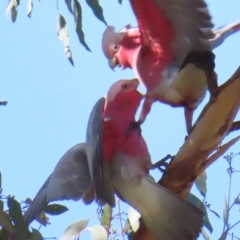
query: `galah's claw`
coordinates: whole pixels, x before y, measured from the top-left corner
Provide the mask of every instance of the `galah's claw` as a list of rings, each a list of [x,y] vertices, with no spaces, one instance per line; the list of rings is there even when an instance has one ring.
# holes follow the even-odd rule
[[[188,135],[191,133],[192,129],[193,126],[192,126],[193,110],[192,110],[187,107],[185,107],[184,110],[185,119],[186,123],[186,127]]]
[[[165,172],[166,168],[168,165],[167,160],[170,160],[168,159],[172,160],[175,156],[173,156],[169,154],[167,155],[162,159],[157,162],[151,166],[150,170],[154,170],[157,169],[161,172]]]
[[[126,136],[128,138],[131,132],[131,131],[136,130],[138,131],[138,135],[141,136],[141,131],[142,133],[141,126],[142,122],[139,120],[137,121],[133,121],[130,123],[128,129],[127,127]]]
[[[216,100],[218,93],[219,92],[217,78],[217,74],[213,71],[207,79],[208,88],[210,95],[210,101],[213,102]]]
[[[240,121],[236,121],[232,123],[232,125],[227,134],[228,134],[234,131],[240,130]]]

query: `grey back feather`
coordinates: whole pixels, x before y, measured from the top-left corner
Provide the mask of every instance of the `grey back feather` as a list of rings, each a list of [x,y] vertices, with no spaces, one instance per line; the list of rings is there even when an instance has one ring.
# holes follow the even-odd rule
[[[103,134],[102,135],[103,127],[103,110],[105,102],[105,98],[100,98],[94,106],[91,113],[89,118],[86,137],[87,151],[87,155],[90,172],[92,180],[94,186],[95,198],[97,202],[101,205],[107,203],[114,208],[115,204],[114,189],[111,180],[111,169],[108,164],[103,162],[103,145],[102,147],[103,138],[102,140]]]
[[[44,208],[49,202],[60,200],[73,200],[77,201],[83,197],[86,204],[90,204],[94,200],[93,191],[93,187],[91,181],[88,165],[86,154],[86,143],[81,143],[76,145],[67,151],[62,157],[57,164],[54,170],[38,192],[29,208],[28,209],[25,214],[24,217],[27,223],[30,224]]]

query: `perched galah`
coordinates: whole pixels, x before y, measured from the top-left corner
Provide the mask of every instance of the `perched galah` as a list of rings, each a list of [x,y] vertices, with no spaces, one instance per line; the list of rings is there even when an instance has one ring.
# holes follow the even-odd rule
[[[149,169],[152,165],[148,149],[143,137],[139,134],[137,129],[133,129],[126,138],[126,132],[130,123],[134,121],[134,117],[139,106],[143,96],[137,89],[139,83],[137,79],[132,80],[120,80],[114,83],[109,90],[106,96],[105,103],[103,108],[96,107],[91,114],[89,122],[89,127],[87,131],[87,156],[90,168],[90,173],[94,187],[96,200],[101,204],[106,202],[112,206],[115,206],[114,192],[141,214],[142,218],[150,232],[158,239],[171,240],[175,239],[182,240],[195,240],[199,233],[201,227],[203,214],[201,210],[192,205],[158,184],[152,179],[148,172]]]
[[[185,240],[195,240],[199,233],[203,219],[203,212],[191,204],[183,200],[173,193],[159,185],[149,176],[148,169],[152,166],[147,146],[142,136],[139,136],[137,129],[131,131],[127,138],[125,132],[128,127],[130,122],[134,121],[134,116],[138,108],[143,97],[141,93],[137,91],[138,82],[135,78],[134,80],[120,80],[113,84],[109,90],[105,98],[101,98],[95,105],[90,116],[87,131],[87,136],[86,143],[79,144],[72,148],[63,156],[50,176],[39,191],[29,208],[25,214],[25,218],[28,225],[50,201],[68,199],[78,200],[82,198],[86,204],[91,203],[94,198],[101,205],[107,203],[112,206],[115,206],[115,202],[114,193],[133,207],[140,213],[146,225],[154,236],[158,239],[170,240],[174,239]]]
[[[210,15],[207,8],[207,4],[202,0],[129,0],[138,23],[138,28],[132,28],[129,24],[120,31],[116,33],[113,26],[108,26],[103,34],[102,43],[103,52],[109,61],[109,65],[113,70],[117,65],[123,69],[128,68],[132,68],[136,76],[147,89],[146,96],[140,116],[139,123],[144,122],[146,117],[149,112],[154,101],[159,101],[174,107],[184,107],[187,130],[189,134],[192,124],[192,120],[193,112],[203,100],[207,90],[207,83],[210,83],[211,94],[215,91],[217,83],[215,73],[213,73],[214,66],[214,56],[211,52],[214,48],[218,47],[228,36],[240,30],[240,21],[232,23],[218,29],[214,30]],[[188,55],[187,61],[184,61]]]

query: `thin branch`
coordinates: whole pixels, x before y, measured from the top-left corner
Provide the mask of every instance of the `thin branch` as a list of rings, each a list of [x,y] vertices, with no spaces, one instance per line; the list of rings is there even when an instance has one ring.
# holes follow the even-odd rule
[[[230,227],[229,226],[229,230],[230,230],[236,226],[236,225],[240,223],[240,220],[238,221]]]
[[[56,0],[56,6],[58,13],[59,11],[59,7],[58,0]]]
[[[117,202],[118,202],[119,219],[120,221],[121,230],[121,234],[123,239],[124,240],[125,238],[124,239],[124,234],[122,234],[123,232],[123,227],[121,215],[120,204],[120,200],[119,198]]]
[[[234,236],[234,233],[230,234],[228,233],[229,236],[232,236],[232,239],[236,238],[234,239],[240,240],[240,238],[236,236]]]
[[[230,205],[229,212],[234,205],[235,205],[236,201],[236,199],[238,199],[240,196],[240,192],[238,195],[235,199],[231,206]]]

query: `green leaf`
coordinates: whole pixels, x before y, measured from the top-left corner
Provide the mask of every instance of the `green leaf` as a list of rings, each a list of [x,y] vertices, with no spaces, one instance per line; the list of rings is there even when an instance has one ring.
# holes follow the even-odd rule
[[[85,228],[91,232],[91,240],[106,240],[108,239],[108,235],[106,229],[102,226],[100,225],[96,225],[91,227]]]
[[[11,18],[13,23],[16,21],[17,17],[17,13],[18,13],[16,8],[14,5],[11,9]]]
[[[20,205],[13,197],[8,197],[7,202],[7,203],[9,210],[9,214],[15,226],[16,231],[17,231],[15,240],[20,240],[27,239],[27,237],[28,229],[23,217]]]
[[[32,229],[32,240],[43,240],[44,239],[42,235],[37,229],[33,228]]]
[[[57,30],[59,38],[63,43],[64,45],[64,50],[67,57],[70,63],[74,66],[74,62],[73,62],[71,50],[69,44],[68,33],[67,26],[66,22],[64,18],[61,14],[59,14],[58,21],[58,30]]]
[[[41,213],[34,219],[36,220],[42,225],[46,226],[49,222],[48,221],[49,219],[46,215],[44,211],[39,212]]]
[[[53,215],[59,215],[69,210],[68,209],[66,206],[58,204],[50,204],[46,206],[43,211],[48,214]]]
[[[9,216],[1,209],[0,210],[0,225],[10,232],[10,233],[14,233],[15,231],[14,227],[11,221]]]
[[[223,215],[223,219],[225,226],[229,227],[228,226],[228,222],[229,216],[228,205],[227,200],[225,195],[224,197],[224,202]]]
[[[207,190],[207,186],[206,182],[207,176],[206,171],[203,171],[202,174],[200,174],[197,178],[195,182],[195,184],[197,188],[200,192],[203,197],[206,197]]]
[[[72,224],[68,226],[63,235],[61,238],[61,240],[68,240],[74,236],[78,235],[82,230],[86,228],[89,222],[89,218],[85,220],[81,220]]]
[[[128,210],[128,218],[132,229],[135,233],[138,230],[139,226],[139,221],[140,215],[135,209],[130,206]]]
[[[28,0],[27,11],[27,15],[30,19],[32,15],[33,5],[33,1],[32,0]]]
[[[9,13],[11,10],[11,17],[13,24],[16,20],[17,16],[17,7],[20,3],[20,1],[18,0],[10,0],[8,6],[7,4],[6,13],[7,17]]]
[[[84,33],[82,29],[82,11],[80,3],[79,4],[78,0],[74,0],[74,15],[76,31],[77,34],[80,42],[86,49],[86,50],[91,51],[87,44],[86,44],[84,36]]]
[[[112,207],[110,205],[106,204],[103,209],[103,213],[101,217],[101,224],[105,227],[109,226],[110,222],[111,224],[112,216]]]
[[[69,12],[73,14],[72,5],[72,0],[65,0],[65,2],[68,8]]]
[[[187,201],[191,203],[202,210],[204,212],[204,216],[203,220],[204,220],[203,224],[212,234],[213,228],[210,222],[206,208],[203,204],[201,200],[197,197],[191,193],[190,192],[187,198]]]
[[[31,205],[32,201],[33,202],[31,198],[28,197],[24,202],[27,204]]]
[[[206,208],[211,212],[217,217],[220,219],[221,219],[220,215],[216,212],[209,208]]]
[[[107,26],[107,22],[106,22],[103,14],[103,10],[101,6],[100,5],[98,0],[86,0],[87,3],[92,10],[95,16]]]
[[[211,240],[209,236],[205,230],[204,229],[203,227],[201,230],[202,235],[205,240]]]
[[[15,7],[16,1],[14,0],[10,0],[5,11],[6,12],[6,16],[8,16],[8,15],[11,10],[14,5]]]
[[[187,201],[191,203],[199,208],[203,210],[204,208],[203,202],[197,197],[193,194],[191,193],[190,192],[187,198]]]

